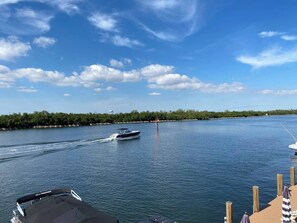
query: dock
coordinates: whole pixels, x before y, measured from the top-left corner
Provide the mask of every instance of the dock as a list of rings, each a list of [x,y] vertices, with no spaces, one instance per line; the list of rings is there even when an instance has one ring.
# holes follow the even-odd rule
[[[266,207],[260,209],[259,194],[259,186],[252,186],[253,196],[253,203],[252,201],[253,213],[249,217],[250,223],[281,223],[283,198],[282,194],[283,186],[283,174],[277,174],[277,191],[276,198],[269,202]],[[291,195],[290,200],[292,215],[297,217],[297,186],[295,182],[295,167],[290,167],[290,185],[289,189]],[[226,212],[225,223],[233,223],[233,215],[232,211],[233,209],[233,205],[231,201],[226,201]],[[296,221],[291,221],[294,222]]]
[[[279,223],[281,222],[282,212],[282,196],[277,196],[275,199],[270,202],[269,202],[267,207],[258,212],[256,212],[250,216],[250,219],[251,223]],[[289,187],[291,194],[291,199],[290,197],[291,207],[293,211],[297,210],[297,185],[296,185]]]

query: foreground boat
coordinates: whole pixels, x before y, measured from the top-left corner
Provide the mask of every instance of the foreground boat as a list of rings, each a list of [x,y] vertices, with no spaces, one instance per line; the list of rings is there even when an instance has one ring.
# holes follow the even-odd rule
[[[126,140],[135,139],[140,137],[140,131],[132,131],[127,128],[121,128],[117,130],[116,139],[117,140]]]
[[[296,143],[289,145],[289,148],[293,150],[297,153],[297,141]]]
[[[12,223],[119,223],[117,219],[109,215],[94,208],[85,202],[72,190],[68,188],[63,189],[57,189],[46,191],[40,192],[35,194],[31,194],[17,199],[17,210],[13,210],[13,216],[11,220]],[[22,208],[21,204],[29,203],[26,207]]]

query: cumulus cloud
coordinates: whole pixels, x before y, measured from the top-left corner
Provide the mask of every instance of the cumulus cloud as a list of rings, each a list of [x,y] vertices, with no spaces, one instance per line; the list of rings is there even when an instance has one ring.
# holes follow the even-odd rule
[[[170,73],[174,71],[174,67],[172,66],[163,65],[157,64],[153,64],[146,66],[140,69],[140,71],[143,76],[147,78],[153,78],[157,76],[160,76],[165,74]]]
[[[117,21],[114,16],[106,14],[101,13],[99,12],[95,12],[97,13],[93,13],[88,19],[91,23],[92,24],[96,27],[102,30],[112,32],[117,32]]]
[[[125,37],[118,35],[116,35],[112,37],[112,43],[117,46],[123,46],[133,48],[135,46],[143,46],[143,44],[137,40],[133,40],[128,38],[129,37]]]
[[[177,90],[197,90],[203,92],[213,93],[218,92],[239,92],[244,90],[244,86],[240,83],[225,83],[217,85],[202,82],[196,78],[191,78],[186,75],[175,73],[171,73],[175,70],[173,66],[167,66],[156,64],[151,65],[147,66],[140,69],[140,72],[144,79],[148,80],[148,87],[154,89]]]
[[[120,60],[112,59],[110,61],[110,66],[117,68],[122,68],[126,66],[126,65],[130,65],[132,63],[131,59],[125,58]]]
[[[208,83],[205,83],[196,78],[191,78],[185,75],[177,74],[164,74],[166,75],[159,76],[153,79],[149,80],[149,84],[148,87],[151,88],[170,90],[197,90],[202,92],[213,93],[219,93],[236,92],[240,92],[244,90],[244,86],[240,83],[230,83],[232,84],[225,83],[217,85]]]
[[[264,67],[281,65],[289,63],[297,62],[297,49],[296,47],[292,49],[288,50],[285,50],[279,47],[274,47],[269,49],[268,49],[255,56],[249,56],[243,55],[236,58],[236,60],[242,63],[247,64],[251,66],[256,69]]]
[[[262,90],[258,92],[259,94],[268,95],[275,95],[284,96],[293,95],[297,95],[297,90],[293,89],[294,90],[278,90],[264,89],[266,90]]]
[[[31,47],[29,43],[19,41],[19,39],[18,38],[14,36],[11,36],[6,38],[0,38],[0,60],[10,61],[18,57],[25,56],[26,56],[31,49]],[[0,70],[1,72],[1,68]]]
[[[33,43],[38,46],[44,48],[46,48],[50,46],[55,44],[56,42],[57,41],[53,38],[41,36],[37,38],[34,38]]]
[[[205,83],[193,77],[176,73],[170,73],[174,70],[174,66],[166,66],[157,64],[153,64],[136,70],[125,71],[98,64],[86,66],[81,73],[74,73],[71,75],[67,76],[60,72],[56,71],[47,71],[37,68],[26,68],[11,70],[4,66],[0,66],[0,78],[1,86],[11,86],[16,80],[24,78],[32,82],[46,82],[58,86],[71,86],[76,87],[80,86],[87,87],[94,87],[96,92],[115,90],[111,85],[105,88],[101,87],[103,83],[124,82],[147,81],[148,87],[154,89],[177,90],[194,90],[211,93],[232,92],[239,92],[244,90],[244,86],[240,83],[227,83],[217,84]],[[2,84],[7,82],[7,85]]]
[[[64,95],[62,96],[66,97],[70,97],[72,95],[68,93],[64,93]]]
[[[119,82],[124,81],[124,77],[122,72],[119,70],[102,65],[90,65],[92,66],[85,67],[84,71],[81,73],[80,77],[82,80],[89,81],[95,81],[100,80],[114,82]]]

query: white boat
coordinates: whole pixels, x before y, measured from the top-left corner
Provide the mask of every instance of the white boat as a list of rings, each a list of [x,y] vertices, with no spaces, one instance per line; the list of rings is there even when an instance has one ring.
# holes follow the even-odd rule
[[[133,131],[132,131],[127,128],[119,128],[121,129],[117,129],[117,131],[115,139],[118,140],[126,140],[135,139],[140,137],[140,131],[137,130]]]
[[[297,151],[297,142],[288,146],[290,147],[289,148],[295,151],[296,153]]]

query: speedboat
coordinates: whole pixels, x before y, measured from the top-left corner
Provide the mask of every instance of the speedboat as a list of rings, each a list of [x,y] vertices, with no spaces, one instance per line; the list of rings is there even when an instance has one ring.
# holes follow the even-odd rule
[[[140,137],[140,131],[136,130],[138,131],[132,131],[127,128],[119,128],[121,129],[117,129],[117,133],[115,139],[118,140],[124,140],[135,139]]]
[[[17,209],[13,211],[13,216],[10,223],[120,223],[117,219],[103,212],[96,209],[87,203],[82,200],[74,191],[68,188],[62,189],[56,189],[50,190],[28,195],[21,197],[16,200],[16,205]],[[24,204],[27,203],[26,207],[21,207],[26,205]]]

